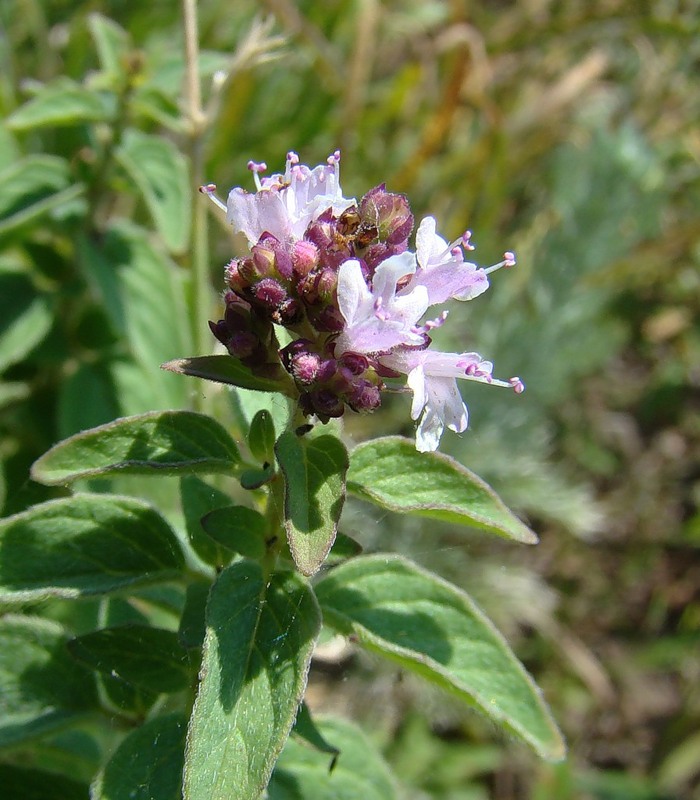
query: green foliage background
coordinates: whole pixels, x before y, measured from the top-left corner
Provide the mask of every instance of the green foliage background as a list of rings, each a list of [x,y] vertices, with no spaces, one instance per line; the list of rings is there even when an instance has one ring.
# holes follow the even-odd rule
[[[570,758],[563,766],[542,766],[514,746],[495,746],[484,723],[387,671],[370,686],[366,661],[335,662],[312,676],[312,697],[320,708],[342,708],[364,721],[413,798],[679,798],[700,796],[700,660],[698,406],[700,262],[700,136],[700,3],[550,0],[462,2],[458,0],[199,3],[202,64],[209,125],[202,142],[190,135],[184,99],[181,11],[176,3],[9,1],[0,9],[0,401],[0,495],[4,516],[63,493],[29,481],[28,466],[60,438],[119,416],[162,408],[204,407],[234,431],[247,401],[233,409],[226,394],[157,370],[164,360],[210,350],[203,312],[216,319],[222,267],[238,246],[215,221],[210,232],[209,294],[202,297],[189,244],[198,182],[249,186],[248,159],[264,160],[277,172],[290,148],[312,165],[340,146],[345,194],[359,196],[379,182],[409,195],[416,218],[430,212],[448,238],[472,228],[480,264],[496,262],[505,248],[517,251],[518,268],[495,276],[488,295],[452,310],[441,343],[493,358],[499,376],[521,375],[529,389],[520,399],[482,386],[465,389],[472,429],[462,437],[445,437],[442,447],[487,480],[542,535],[539,547],[515,550],[475,537],[466,548],[447,524],[401,524],[353,506],[345,528],[368,548],[397,549],[472,591],[536,676],[570,742]],[[48,741],[40,754],[14,753],[12,764],[35,760],[68,778],[89,777],[101,758],[72,737]],[[359,441],[381,433],[411,433],[407,399],[398,395],[373,416],[346,418],[346,431]],[[123,490],[172,506],[175,489],[121,479]],[[73,99],[48,111],[28,100],[47,95],[46,85]],[[84,772],[65,770],[79,753]],[[59,621],[66,612],[58,601],[51,612]]]

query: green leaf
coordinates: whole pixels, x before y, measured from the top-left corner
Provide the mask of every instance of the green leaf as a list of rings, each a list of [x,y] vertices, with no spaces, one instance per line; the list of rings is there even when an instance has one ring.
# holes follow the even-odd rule
[[[22,382],[16,381],[14,382],[0,382],[0,410],[14,403],[27,399],[31,392],[30,384]],[[2,507],[1,502],[0,507]]]
[[[143,625],[128,625],[102,629],[77,637],[68,642],[68,650],[75,659],[84,665],[131,685],[157,694],[176,692],[187,688],[193,681],[187,654],[180,644],[176,632]]]
[[[199,557],[208,564],[218,567],[227,565],[231,559],[231,555],[228,549],[219,546],[215,537],[208,536],[202,523],[203,519],[209,512],[230,504],[230,497],[223,492],[211,486],[195,476],[188,475],[181,478],[180,485],[181,502],[183,510],[189,542]]]
[[[274,460],[274,446],[276,437],[274,423],[271,413],[265,409],[261,409],[256,413],[251,422],[247,438],[249,448],[253,456],[262,463],[272,463]]]
[[[71,185],[69,165],[63,158],[47,155],[32,155],[17,161],[0,173],[0,236],[23,225],[33,222],[82,194],[84,186],[76,184]]]
[[[295,397],[295,389],[288,376],[280,370],[280,377],[275,379],[254,375],[249,368],[243,365],[241,361],[229,355],[213,355],[209,356],[176,359],[160,365],[162,369],[171,372],[258,391],[284,393],[291,397]]]
[[[299,576],[292,573],[277,573],[267,580],[258,565],[248,561],[243,561],[224,569],[212,590],[207,611],[207,631],[203,653],[200,687],[189,727],[184,777],[184,800],[205,800],[234,797],[238,800],[257,800],[268,781],[275,762],[289,734],[304,690],[313,647],[320,628],[320,613],[311,589]]]
[[[94,42],[102,71],[114,79],[124,75],[127,55],[132,47],[129,34],[113,20],[98,13],[90,13],[88,17],[88,26]]]
[[[0,373],[9,366],[20,361],[44,339],[50,330],[53,320],[47,299],[37,293],[28,277],[19,273],[3,272],[0,276]]]
[[[224,428],[211,417],[188,411],[155,412],[124,418],[76,435],[57,444],[33,464],[31,473],[34,480],[47,485],[60,485],[88,477],[113,474],[134,474],[223,473],[230,472],[239,458],[237,447]]]
[[[331,772],[334,768],[340,751],[326,740],[313,719],[306,703],[303,701],[299,708],[292,733],[318,751],[330,755],[331,759],[328,768]]]
[[[249,508],[242,506],[227,506],[212,511],[202,518],[201,522],[204,529],[211,538],[230,551],[235,552],[252,559],[261,559],[266,549],[265,539],[267,532],[267,522],[261,514]]]
[[[0,746],[12,745],[47,733],[83,718],[88,710],[97,705],[95,685],[90,673],[71,659],[65,648],[66,637],[62,627],[56,623],[36,617],[7,614],[0,619]]]
[[[564,758],[565,746],[537,687],[502,637],[467,594],[402,557],[386,555],[356,558],[334,569],[317,584],[317,595],[322,607],[325,622],[344,634],[355,636],[361,645],[399,663],[479,709],[492,720],[527,743],[543,758],[556,761]]]
[[[183,757],[187,724],[186,718],[178,713],[149,720],[125,738],[104,768],[98,775],[92,787],[91,800],[180,800],[181,792]]]
[[[319,721],[320,734],[341,751],[335,768],[330,772],[328,757],[307,747],[293,739],[289,740],[277,764],[268,789],[268,800],[357,800],[396,800],[397,788],[392,775],[378,753],[378,748],[354,725],[347,721],[331,718]]]
[[[16,766],[9,764],[0,764],[0,785],[7,799],[20,798],[24,800],[89,800],[89,785],[77,782],[65,776],[50,772]]]
[[[354,539],[339,531],[338,532],[336,538],[330,551],[327,558],[327,564],[337,564],[343,561],[361,554],[363,550],[362,545]]]
[[[187,586],[185,603],[182,613],[178,633],[178,638],[183,647],[189,649],[202,647],[205,635],[205,610],[212,582],[201,580],[196,580]]]
[[[176,253],[181,253],[187,248],[191,218],[191,190],[186,159],[170,141],[160,136],[147,134],[134,129],[128,129],[115,153],[117,159],[140,191],[167,248]]]
[[[276,474],[273,464],[263,468],[253,468],[244,470],[240,476],[240,483],[242,488],[246,490],[255,490],[272,481]]]
[[[122,415],[131,415],[154,410],[188,407],[190,388],[175,376],[164,375],[157,379],[159,364],[191,349],[191,333],[185,303],[184,274],[151,240],[147,231],[123,220],[111,226],[102,236],[78,237],[78,261],[86,281],[99,298],[117,333],[124,334],[131,359],[112,365],[112,376],[120,402]]]
[[[107,495],[78,494],[72,497],[46,502],[0,522],[0,601],[24,602],[53,597],[71,598],[114,591],[132,585],[167,580],[177,576],[185,564],[177,538],[165,521],[151,506],[132,498]]]
[[[58,416],[58,432],[61,440],[88,428],[93,428],[109,422],[119,415],[118,401],[110,374],[104,364],[96,363],[83,363],[78,366],[76,370],[62,381],[59,388],[57,418]]]
[[[537,543],[537,537],[503,503],[487,484],[454,459],[441,453],[419,453],[411,440],[398,437],[385,437],[358,446],[352,451],[348,476],[348,492],[383,508],[402,513],[471,526],[511,539],[525,543]]]
[[[95,92],[67,78],[63,77],[53,83],[45,85],[34,97],[18,109],[8,118],[7,123],[11,130],[24,131],[42,127],[73,125],[85,122],[104,121],[108,119],[108,112],[104,102]]]
[[[280,436],[275,446],[277,458],[285,477],[285,527],[291,553],[298,569],[307,576],[315,573],[320,567],[332,546],[337,533],[337,527],[345,497],[345,475],[348,468],[348,456],[344,446],[340,440],[332,436],[324,435],[310,440],[299,437],[289,430]]]

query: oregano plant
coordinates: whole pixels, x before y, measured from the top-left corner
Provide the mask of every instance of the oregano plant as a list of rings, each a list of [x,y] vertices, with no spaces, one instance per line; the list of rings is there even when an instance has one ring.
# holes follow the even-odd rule
[[[180,357],[161,365],[184,382],[195,378],[278,399],[287,413],[273,415],[265,403],[241,417],[240,436],[202,409],[153,411],[123,417],[63,439],[32,464],[31,477],[58,494],[0,521],[0,603],[7,612],[0,620],[0,747],[17,747],[109,717],[108,757],[91,781],[92,800],[229,800],[397,797],[397,781],[359,728],[345,719],[315,718],[303,700],[308,674],[322,626],[449,693],[548,760],[562,759],[565,745],[539,690],[498,631],[465,591],[397,552],[368,553],[341,529],[348,495],[388,512],[436,520],[531,545],[538,539],[479,477],[437,449],[444,429],[466,432],[468,417],[457,379],[524,391],[520,378],[496,379],[491,362],[474,352],[448,353],[434,349],[431,333],[447,321],[446,302],[472,300],[488,289],[490,273],[516,263],[511,251],[492,267],[480,268],[466,258],[472,248],[469,231],[450,243],[437,234],[432,216],[415,226],[408,199],[379,184],[358,200],[342,196],[337,150],[321,165],[309,169],[290,151],[284,172],[265,177],[266,165],[250,161],[256,192],[234,188],[223,202],[211,183],[201,187],[247,242],[247,253],[226,264],[222,316],[209,327],[222,353]],[[127,129],[113,157],[139,185],[167,244],[176,253],[188,244],[184,227],[171,223],[187,206],[167,207],[168,173],[158,159],[184,164],[162,140]],[[416,441],[392,435],[347,448],[339,422],[345,414],[372,413],[388,391],[410,394]],[[15,117],[15,125],[28,125],[47,110],[101,120],[107,111],[84,86],[53,86]],[[80,797],[80,784],[27,776],[17,767],[6,779],[50,797]],[[138,496],[140,481],[175,476],[179,506],[156,506]],[[193,317],[199,322],[207,288],[202,263],[203,228],[195,226],[193,247],[199,266],[193,284]],[[92,23],[104,54],[120,50],[119,29],[98,20]],[[191,165],[197,173],[199,101],[190,83]],[[70,630],[62,622],[68,608],[85,608],[85,619]],[[138,368],[155,382],[165,375],[141,359]],[[202,327],[191,339],[209,351]],[[202,201],[193,213],[201,221],[206,212]],[[102,284],[112,278],[95,269]]]

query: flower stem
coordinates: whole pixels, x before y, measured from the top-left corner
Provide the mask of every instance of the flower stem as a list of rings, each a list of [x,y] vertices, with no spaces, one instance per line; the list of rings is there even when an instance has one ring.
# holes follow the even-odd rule
[[[183,15],[185,54],[185,80],[186,108],[191,183],[192,189],[204,182],[204,139],[207,123],[207,117],[203,110],[199,72],[199,58],[197,12],[196,0],[183,0]],[[193,330],[193,340],[196,353],[203,354],[209,350],[209,340],[207,323],[210,309],[210,292],[208,254],[208,224],[206,199],[197,195],[193,210],[191,234],[192,238],[191,251],[192,285],[191,303]],[[198,393],[194,400],[194,406],[201,410],[202,398]]]

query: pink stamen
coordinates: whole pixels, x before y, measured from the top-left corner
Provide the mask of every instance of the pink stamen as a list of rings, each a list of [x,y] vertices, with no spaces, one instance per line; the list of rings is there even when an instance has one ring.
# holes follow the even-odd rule
[[[508,383],[512,386],[516,394],[522,394],[525,390],[525,385],[521,379],[517,376],[509,379]]]
[[[216,188],[216,184],[210,183],[199,187],[199,192],[209,197],[210,200],[222,210],[227,211],[227,207],[215,194]]]
[[[383,310],[383,302],[381,297],[379,297],[374,301],[374,306],[375,316],[381,321],[385,321],[389,318],[389,314]]]
[[[426,333],[437,328],[441,327],[447,319],[449,313],[447,310],[443,310],[439,316],[433,320],[426,321],[422,327],[416,330],[417,333]]]
[[[475,250],[475,245],[471,243],[471,239],[472,233],[470,230],[466,230],[462,236],[461,241],[462,245],[466,250],[471,251]]]
[[[267,170],[267,166],[265,162],[257,162],[250,160],[247,165],[248,170],[254,173],[259,174],[264,172]]]

